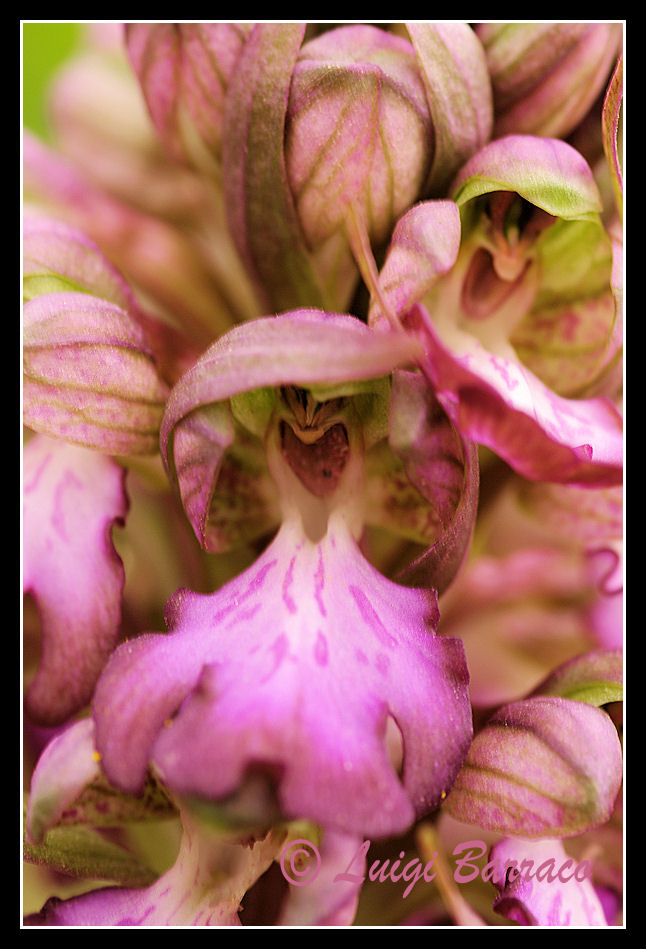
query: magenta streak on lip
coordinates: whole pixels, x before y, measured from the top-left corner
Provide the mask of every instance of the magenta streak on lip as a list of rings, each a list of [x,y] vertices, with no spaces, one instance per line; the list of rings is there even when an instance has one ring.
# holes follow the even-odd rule
[[[364,621],[372,630],[377,638],[386,646],[391,648],[397,645],[396,639],[391,635],[387,631],[374,609],[361,589],[357,586],[351,585],[349,589]]]
[[[293,581],[293,571],[296,558],[294,555],[291,560],[283,582],[282,595],[283,601],[291,614],[295,614],[297,612],[297,608],[296,604],[288,592],[289,588]]]

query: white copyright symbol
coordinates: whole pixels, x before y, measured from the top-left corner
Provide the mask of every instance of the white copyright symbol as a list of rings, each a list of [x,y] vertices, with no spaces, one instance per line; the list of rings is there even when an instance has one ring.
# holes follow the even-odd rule
[[[314,881],[319,874],[321,861],[319,852],[315,845],[306,839],[296,839],[288,843],[283,849],[280,856],[280,864],[283,875],[289,883],[298,886],[308,885]]]

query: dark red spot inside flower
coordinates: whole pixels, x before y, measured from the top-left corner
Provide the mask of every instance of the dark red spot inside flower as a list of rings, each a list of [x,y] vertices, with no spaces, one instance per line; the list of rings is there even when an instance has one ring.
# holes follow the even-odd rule
[[[317,440],[310,444],[301,441],[288,424],[284,420],[281,424],[281,445],[283,454],[291,468],[303,484],[315,497],[322,498],[331,496],[335,491],[348,458],[349,444],[347,433],[343,424],[339,423],[332,426]]]

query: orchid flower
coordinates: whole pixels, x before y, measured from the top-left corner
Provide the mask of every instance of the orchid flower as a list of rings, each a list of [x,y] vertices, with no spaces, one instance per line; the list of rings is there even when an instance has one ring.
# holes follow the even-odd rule
[[[225,547],[239,526],[232,521],[231,497],[241,496],[255,513],[251,529],[278,527],[278,533],[250,569],[210,596],[179,590],[165,607],[168,635],[148,634],[117,648],[99,682],[93,703],[97,745],[107,775],[116,786],[135,794],[151,763],[173,791],[206,799],[227,797],[237,789],[250,769],[262,768],[275,777],[281,811],[291,819],[306,818],[330,827],[380,836],[405,829],[418,814],[438,804],[448,789],[471,740],[471,718],[461,645],[434,637],[438,605],[431,589],[399,587],[379,574],[358,547],[367,521],[382,522],[392,505],[403,504],[419,537],[437,535],[437,562],[424,561],[428,582],[439,587],[460,564],[440,543],[468,499],[474,480],[466,450],[434,407],[421,404],[416,438],[430,439],[426,456],[416,457],[420,445],[399,443],[410,408],[395,394],[388,419],[388,374],[417,351],[415,342],[402,335],[398,346],[352,317],[309,310],[253,322],[222,337],[177,384],[169,399],[161,433],[162,450],[198,539],[212,550]],[[390,719],[404,745],[401,781],[386,745]],[[273,482],[274,498],[263,485],[263,454]],[[469,531],[468,519],[459,531],[461,550]],[[397,390],[405,393],[412,380],[402,375]]]
[[[383,267],[373,287],[371,323],[387,327],[394,320],[403,320],[426,341],[424,371],[455,426],[476,441],[489,447],[526,479],[605,486],[621,484],[623,448],[622,418],[610,397],[585,395],[605,371],[617,313],[612,286],[612,245],[599,217],[599,195],[589,167],[577,152],[561,140],[513,134],[491,142],[465,164],[450,187],[453,201],[421,202],[399,220]],[[435,227],[445,228],[447,267],[439,279],[434,254],[426,247]]]

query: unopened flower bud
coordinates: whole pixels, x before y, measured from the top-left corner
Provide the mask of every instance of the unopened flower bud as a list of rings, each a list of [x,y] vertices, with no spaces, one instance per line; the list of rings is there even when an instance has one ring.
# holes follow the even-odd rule
[[[485,50],[494,96],[494,133],[496,137],[510,133],[523,133],[564,138],[577,126],[603,90],[619,52],[622,28],[617,23],[479,23],[476,30]]]
[[[314,249],[343,227],[348,203],[356,203],[366,216],[371,237],[376,244],[384,241],[397,217],[416,200],[424,185],[432,155],[432,126],[422,78],[413,46],[406,40],[369,25],[352,25],[327,32],[302,46],[292,78],[286,133],[286,160],[288,176],[308,246]]]
[[[224,102],[228,82],[249,29],[249,24],[216,22],[212,23],[136,23],[127,25],[126,40],[129,57],[141,84],[145,100],[158,133],[174,157],[202,167],[219,166]]]

